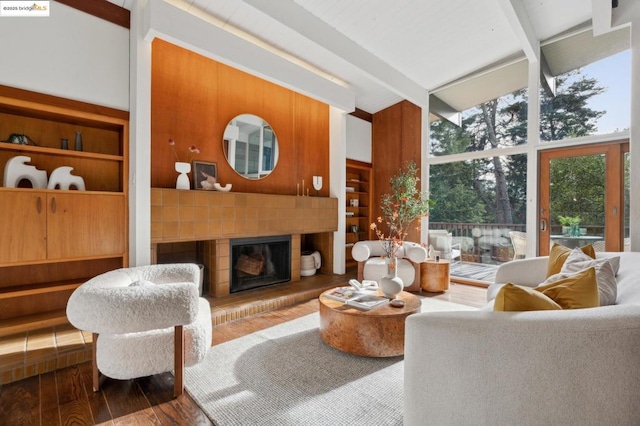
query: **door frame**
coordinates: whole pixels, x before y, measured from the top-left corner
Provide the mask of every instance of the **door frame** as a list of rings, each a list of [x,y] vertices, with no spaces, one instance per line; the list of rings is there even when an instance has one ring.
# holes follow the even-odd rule
[[[538,256],[549,254],[550,240],[550,160],[555,159],[605,154],[605,250],[610,251],[622,251],[624,238],[624,154],[629,151],[629,143],[628,139],[603,143],[546,149],[538,151],[538,204],[537,208],[538,216],[537,220],[538,226]]]

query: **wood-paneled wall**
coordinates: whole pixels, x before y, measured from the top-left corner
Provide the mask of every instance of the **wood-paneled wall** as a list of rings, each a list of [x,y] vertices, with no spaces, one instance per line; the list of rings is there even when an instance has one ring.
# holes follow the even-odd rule
[[[162,188],[174,188],[177,175],[174,169],[175,158],[168,144],[168,138],[174,138],[180,161],[188,161],[188,146],[195,145],[202,152],[194,158],[201,161],[217,163],[219,182],[223,185],[231,182],[233,192],[261,193],[291,195],[296,195],[296,184],[304,181],[311,194],[315,194],[312,185],[312,176],[323,176],[325,182],[329,182],[329,109],[328,105],[156,38],[152,46],[151,167],[151,186]],[[278,138],[279,158],[274,171],[268,176],[259,180],[248,180],[237,174],[228,164],[224,156],[222,139],[225,127],[235,116],[247,113],[259,115],[270,124]],[[329,188],[326,184],[319,195],[329,196]]]
[[[398,174],[405,162],[414,161],[419,168],[421,161],[421,108],[408,101],[403,101],[374,114],[373,113],[372,130],[372,164],[374,173],[373,218],[381,215],[379,204],[382,195],[390,192],[390,178]],[[420,232],[414,227],[409,230],[408,241],[420,242]],[[416,226],[420,225],[416,220]]]

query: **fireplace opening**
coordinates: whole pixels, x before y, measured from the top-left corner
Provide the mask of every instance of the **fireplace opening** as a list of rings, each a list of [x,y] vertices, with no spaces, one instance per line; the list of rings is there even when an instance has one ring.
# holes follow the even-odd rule
[[[230,293],[234,293],[260,287],[291,281],[291,235],[285,236],[276,236],[234,239],[230,240],[231,262],[230,266],[231,276]]]

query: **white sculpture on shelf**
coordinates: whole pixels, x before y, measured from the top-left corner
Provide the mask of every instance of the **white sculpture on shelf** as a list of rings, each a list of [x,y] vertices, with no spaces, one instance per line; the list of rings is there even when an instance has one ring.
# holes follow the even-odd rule
[[[233,185],[229,183],[224,186],[221,186],[218,182],[214,183],[214,187],[217,191],[224,192],[228,192],[231,190],[232,186]]]
[[[31,184],[33,188],[47,188],[47,172],[43,170],[38,170],[35,166],[25,164],[31,161],[31,157],[25,156],[17,156],[8,160],[4,169],[4,176],[3,185],[6,187],[10,187],[15,188],[24,179],[28,180]]]
[[[47,188],[50,189],[56,189],[56,187],[62,190],[68,190],[72,185],[78,190],[85,191],[85,185],[84,181],[82,177],[70,174],[74,167],[66,166],[62,166],[55,169],[51,174]]]
[[[322,176],[313,176],[313,186],[316,191],[320,191],[322,188],[323,183],[323,179]]]
[[[322,176],[313,176],[313,186],[316,191],[316,195],[319,195],[319,192],[322,188],[323,183],[323,179]],[[307,190],[307,194],[308,196],[308,192]]]

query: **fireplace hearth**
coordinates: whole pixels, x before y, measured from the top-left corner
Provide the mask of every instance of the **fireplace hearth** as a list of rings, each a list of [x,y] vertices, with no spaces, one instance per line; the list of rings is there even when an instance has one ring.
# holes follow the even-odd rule
[[[279,236],[243,238],[230,240],[230,269],[231,273],[230,294],[251,289],[291,281],[291,235]]]

